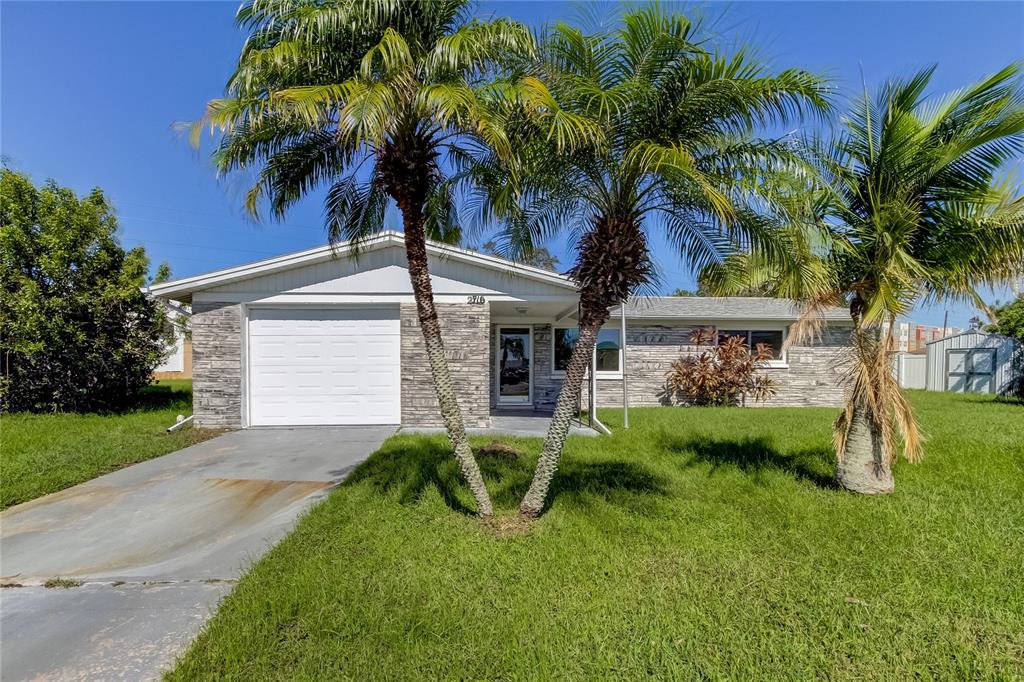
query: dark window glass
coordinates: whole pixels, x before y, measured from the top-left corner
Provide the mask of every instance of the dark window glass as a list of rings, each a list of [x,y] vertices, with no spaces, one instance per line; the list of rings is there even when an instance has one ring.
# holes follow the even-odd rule
[[[557,371],[565,371],[569,363],[574,348],[579,337],[579,332],[578,328],[556,328],[554,331],[554,369]]]
[[[780,359],[783,340],[783,335],[782,331],[751,331],[750,336],[750,346],[752,350],[756,348],[759,343],[766,344],[772,351],[773,359]]]
[[[734,336],[740,337],[743,340],[745,344],[749,345],[749,332],[745,330],[719,330],[718,339],[719,344],[721,344],[728,338]]]
[[[618,329],[607,329],[600,331],[597,339],[596,362],[596,368],[598,372],[616,372],[620,370],[619,362],[620,356],[620,335]]]

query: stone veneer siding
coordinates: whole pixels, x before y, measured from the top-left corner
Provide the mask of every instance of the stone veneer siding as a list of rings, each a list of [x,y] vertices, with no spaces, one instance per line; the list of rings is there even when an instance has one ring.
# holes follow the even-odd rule
[[[193,413],[195,422],[200,426],[237,427],[241,426],[242,410],[242,349],[241,310],[239,304],[215,303],[194,303],[192,311],[191,323],[192,333]]]
[[[828,327],[814,345],[793,347],[788,350],[788,368],[767,368],[760,370],[777,379],[779,386],[777,395],[764,403],[748,402],[748,406],[838,406],[843,403],[844,391],[838,380],[837,364],[841,362],[844,349],[848,347],[850,329],[846,327]],[[694,326],[662,324],[631,324],[627,323],[627,359],[629,402],[631,406],[648,406],[669,404],[663,392],[664,378],[674,360],[698,350],[689,342]],[[622,379],[599,379],[597,383],[597,406],[622,406]],[[589,404],[588,391],[584,385],[583,396],[584,409]]]
[[[466,427],[487,427],[490,421],[490,405],[488,384],[491,374],[487,366],[489,354],[489,308],[484,305],[456,304],[436,304],[450,370],[455,380],[457,393]],[[427,426],[444,426],[426,354],[415,304],[401,304],[401,361],[402,423],[406,425]]]

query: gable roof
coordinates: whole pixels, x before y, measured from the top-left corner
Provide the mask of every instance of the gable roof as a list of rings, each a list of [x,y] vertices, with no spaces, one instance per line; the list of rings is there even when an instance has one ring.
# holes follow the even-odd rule
[[[149,287],[149,293],[157,298],[189,301],[193,293],[211,288],[348,256],[352,256],[382,249],[398,247],[404,248],[404,235],[396,231],[385,231],[359,242],[349,241],[323,246],[166,282]],[[560,287],[575,292],[575,286],[564,275],[493,256],[427,240],[427,254],[442,259],[460,262]]]
[[[711,320],[720,319],[740,319],[794,321],[800,317],[800,309],[793,300],[767,297],[674,297],[638,297],[630,300],[626,307],[626,318]],[[826,309],[823,316],[826,321],[850,321],[849,313],[845,308],[831,307]],[[619,306],[612,310],[612,317],[619,315]]]

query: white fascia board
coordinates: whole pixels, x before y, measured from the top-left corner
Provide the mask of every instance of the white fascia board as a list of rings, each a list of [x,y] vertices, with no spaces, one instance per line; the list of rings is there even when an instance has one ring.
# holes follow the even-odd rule
[[[399,232],[387,231],[365,240],[356,246],[349,241],[335,246],[327,245],[164,283],[150,286],[148,291],[154,296],[165,299],[186,296],[204,289],[231,283],[351,254],[357,251],[361,253],[391,246],[404,247],[404,237]],[[429,242],[427,246],[428,254],[443,259],[451,259],[563,287],[575,291],[574,285],[564,276],[556,273],[455,247]]]
[[[268,295],[250,292],[211,292],[199,291],[193,297],[193,303],[219,303],[226,304],[249,303],[282,303],[319,304],[352,303],[409,303],[416,302],[412,293],[292,293],[288,292]],[[484,295],[485,303],[504,302],[518,303],[563,302],[567,299],[563,296],[532,296],[528,298],[508,295]],[[433,297],[436,302],[451,303],[467,303],[467,295],[462,293],[442,294]]]

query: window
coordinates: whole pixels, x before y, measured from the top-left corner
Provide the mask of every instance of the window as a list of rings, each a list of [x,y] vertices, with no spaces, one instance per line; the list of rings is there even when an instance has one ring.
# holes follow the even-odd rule
[[[721,343],[728,337],[737,336],[744,340],[746,346],[753,351],[760,342],[766,345],[771,349],[774,359],[769,363],[775,365],[783,365],[785,360],[782,350],[784,335],[783,330],[741,330],[719,329],[717,342]]]
[[[602,329],[599,333],[596,346],[596,372],[619,372],[620,368],[621,346],[619,329]]]
[[[595,350],[595,362],[598,375],[617,375],[621,373],[621,346],[619,329],[603,329],[599,332]],[[579,336],[579,331],[577,327],[565,328],[555,328],[553,332],[553,372],[560,373],[565,372]]]
[[[553,369],[558,372],[564,372],[568,365],[572,352],[579,337],[579,329],[574,327],[572,328],[555,328],[553,336],[554,342],[554,362]]]

